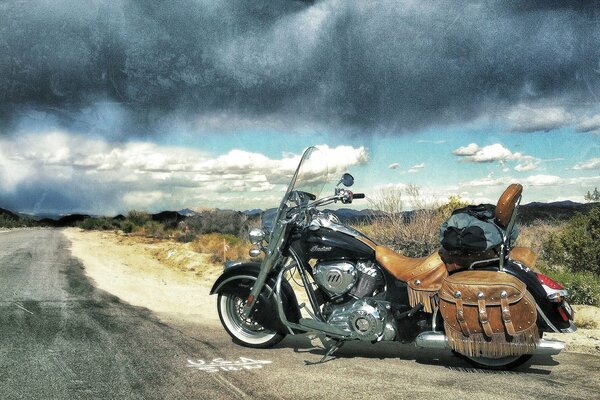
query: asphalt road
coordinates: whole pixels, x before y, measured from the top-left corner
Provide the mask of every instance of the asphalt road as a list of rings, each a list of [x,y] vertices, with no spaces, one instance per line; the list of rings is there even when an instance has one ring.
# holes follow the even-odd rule
[[[338,359],[321,365],[305,366],[303,360],[318,360],[323,352],[303,336],[286,338],[277,348],[266,350],[247,349],[233,344],[223,329],[181,322],[174,317],[153,315],[149,310],[122,303],[118,298],[99,290],[87,279],[82,265],[70,256],[69,243],[59,230],[25,230],[0,233],[0,399],[7,399],[280,399],[392,398],[479,399],[565,399],[600,398],[600,356],[566,353],[553,357],[537,357],[515,372],[492,372],[475,369],[448,351],[426,351],[395,343],[378,344],[350,343],[338,353]],[[238,364],[223,364],[224,360]]]

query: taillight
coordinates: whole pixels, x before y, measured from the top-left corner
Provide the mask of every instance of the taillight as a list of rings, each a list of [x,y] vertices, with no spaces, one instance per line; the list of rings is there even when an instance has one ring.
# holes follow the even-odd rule
[[[541,284],[548,287],[548,288],[558,290],[563,290],[564,288],[562,285],[557,282],[553,280],[547,276],[540,273],[536,273],[537,277]]]
[[[566,314],[562,307],[559,307],[558,310],[559,310],[559,314],[560,314],[562,318],[565,322],[569,320],[569,318]]]

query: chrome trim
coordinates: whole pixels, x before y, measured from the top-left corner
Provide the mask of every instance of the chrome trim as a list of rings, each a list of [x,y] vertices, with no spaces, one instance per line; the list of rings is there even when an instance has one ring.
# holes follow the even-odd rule
[[[472,263],[470,265],[468,269],[473,269],[476,264],[491,263],[489,262],[498,261],[501,259],[498,257],[495,258],[487,259],[483,260],[479,260]]]
[[[289,251],[292,257],[298,268],[303,285],[313,312],[317,317],[319,321],[325,321],[322,315],[315,295],[310,286],[310,283],[306,275],[306,272],[301,261],[299,257],[293,249],[289,247]]]
[[[576,326],[573,322],[574,321],[570,321],[570,325],[568,328],[562,329],[561,330],[562,333],[572,333],[577,331],[577,327]]]
[[[551,289],[546,286],[547,285],[542,285],[547,295],[547,299],[552,302],[559,302],[563,298],[567,298],[568,296],[568,291],[564,289]]]
[[[436,307],[433,313],[432,320],[432,331],[434,331],[435,332],[437,328],[437,315],[439,310],[439,306],[437,307]]]
[[[262,229],[258,228],[252,228],[248,234],[250,242],[255,245],[259,244],[263,241],[265,237],[265,233]]]
[[[281,284],[284,273],[293,267],[292,263],[286,267],[282,268],[277,278],[275,288],[275,296],[276,296],[275,300],[277,305],[277,309],[278,315],[281,321],[287,328],[290,334],[294,334],[293,328],[294,329],[304,330],[301,326],[297,324],[289,322],[286,317],[284,312],[280,294],[281,290]]]
[[[445,349],[449,347],[447,338],[445,334],[441,332],[423,332],[418,335],[415,341],[416,346],[424,348]],[[539,355],[558,355],[564,348],[566,343],[556,340],[540,339],[536,344],[536,346],[530,354]]]
[[[445,334],[440,332],[422,332],[416,337],[415,344],[417,347],[426,348],[444,349],[448,348],[447,338]]]
[[[223,281],[214,291],[214,293],[218,293],[221,288],[227,283],[235,280],[242,279],[250,279],[256,281],[256,276],[248,275],[235,275]],[[267,284],[263,285],[270,291],[268,292],[272,292],[272,290]]]
[[[224,264],[224,270],[235,266],[240,265],[244,263],[244,261],[226,261]]]
[[[337,232],[343,233],[356,238],[363,238],[368,239],[368,237],[363,234],[359,231],[352,228],[348,227],[340,222],[333,221],[324,216],[318,216],[315,220],[319,223],[321,227],[327,228]]]
[[[546,323],[554,332],[559,333],[561,332],[550,322],[550,321],[542,311],[538,304],[536,302],[536,307],[537,311],[542,317]]]

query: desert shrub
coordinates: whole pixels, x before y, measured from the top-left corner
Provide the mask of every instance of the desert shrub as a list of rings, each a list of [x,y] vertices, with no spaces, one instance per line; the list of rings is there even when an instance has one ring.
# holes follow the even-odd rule
[[[558,271],[550,269],[544,269],[543,272],[556,281],[563,285],[569,292],[569,301],[574,304],[589,305],[600,306],[600,277],[588,272],[575,272],[567,270],[562,271]]]
[[[438,207],[438,211],[441,213],[444,220],[449,218],[454,210],[468,206],[469,202],[465,201],[458,195],[451,195],[446,203]]]
[[[566,268],[578,272],[591,272],[600,276],[600,207],[594,207],[587,215],[578,213],[566,225],[560,232],[550,234],[543,247],[543,255],[544,259],[548,264]]]
[[[197,237],[197,235],[193,232],[191,230],[187,229],[184,226],[183,230],[177,233],[176,238],[177,241],[183,243],[188,243],[194,241]]]
[[[14,219],[4,215],[0,214],[0,227],[7,228],[11,228],[20,227],[20,221]]]
[[[197,252],[211,255],[211,262],[222,262],[228,260],[243,260],[249,258],[248,253],[251,247],[250,243],[230,234],[212,233],[200,235],[198,238],[191,243],[192,249]]]
[[[150,215],[146,212],[134,210],[130,210],[127,215],[125,221],[129,221],[130,222],[134,225],[138,227],[141,227],[151,220],[151,219]]]
[[[368,224],[358,227],[378,242],[411,257],[419,257],[429,255],[440,247],[439,236],[439,229],[444,220],[456,209],[468,205],[458,196],[451,196],[447,202],[441,205],[436,201],[427,202],[421,194],[418,187],[411,185],[404,190],[414,211],[404,211],[404,202],[402,190],[393,187],[380,189],[370,199],[370,205],[375,211]]]
[[[236,211],[228,210],[212,210],[208,211],[204,211],[196,215],[187,218],[182,224],[182,229],[188,236],[195,235],[199,235],[213,233],[218,233],[242,237],[247,234],[248,228],[248,219],[245,214]]]
[[[136,225],[131,221],[127,219],[121,222],[121,230],[125,233],[131,233],[135,232],[140,229],[140,227]]]
[[[119,223],[109,218],[105,217],[91,217],[83,220],[77,226],[83,229],[88,230],[111,230],[120,227]]]
[[[143,226],[139,227],[136,232],[138,235],[145,236],[155,238],[165,238],[169,236],[169,234],[164,224],[162,224],[156,221],[148,220],[150,221],[145,222]]]
[[[545,261],[544,252],[544,246],[550,235],[559,233],[565,227],[565,223],[549,222],[538,219],[527,225],[518,225],[519,235],[516,242],[516,246],[528,247],[540,255],[540,259]]]

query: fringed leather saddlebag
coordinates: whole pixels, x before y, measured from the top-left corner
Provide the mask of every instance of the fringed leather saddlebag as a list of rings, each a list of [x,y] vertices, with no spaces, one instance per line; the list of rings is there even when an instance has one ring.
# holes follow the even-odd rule
[[[526,354],[534,350],[539,338],[536,322],[537,318],[535,301],[527,291],[524,283],[511,275],[493,271],[466,271],[453,274],[445,279],[440,292],[440,307],[449,344],[452,349],[466,356],[496,358]]]
[[[439,306],[439,298],[438,293],[443,283],[444,279],[449,275],[437,252],[427,258],[417,269],[413,270],[407,280],[407,288],[410,305],[414,307],[419,303],[423,303],[423,311],[431,313]]]

